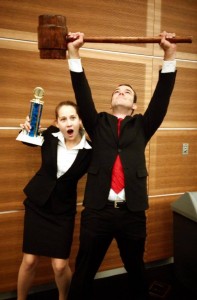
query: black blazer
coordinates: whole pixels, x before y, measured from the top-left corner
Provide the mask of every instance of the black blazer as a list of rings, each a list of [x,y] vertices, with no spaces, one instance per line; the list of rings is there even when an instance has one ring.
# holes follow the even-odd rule
[[[111,176],[113,164],[118,153],[121,159],[125,176],[125,191],[128,208],[132,211],[138,211],[148,209],[147,183],[146,182],[148,174],[145,161],[145,147],[152,136],[161,124],[166,114],[170,98],[174,85],[176,73],[159,73],[159,79],[154,93],[147,109],[144,114],[137,114],[133,116],[126,116],[121,123],[121,129],[119,139],[117,133],[117,118],[114,116],[105,112],[98,113],[94,105],[90,89],[84,72],[79,73],[71,72],[71,77],[76,100],[80,108],[83,124],[91,139],[93,148],[92,160],[88,169],[88,174],[85,192],[84,205],[91,208],[102,209],[105,205],[108,198],[111,182]]]
[[[58,139],[52,135],[52,132],[60,131],[56,127],[50,126],[47,130],[43,132],[44,142],[41,148],[41,154],[42,160],[40,169],[37,172],[25,187],[24,192],[27,197],[24,203],[31,202],[35,205],[40,206],[44,206],[49,200],[53,208],[53,212],[56,213],[74,212],[76,208],[77,190],[77,185],[78,181],[87,171],[88,166],[90,161],[92,149],[80,149],[73,164],[64,175],[59,178],[58,179],[56,175],[57,171],[57,151]]]

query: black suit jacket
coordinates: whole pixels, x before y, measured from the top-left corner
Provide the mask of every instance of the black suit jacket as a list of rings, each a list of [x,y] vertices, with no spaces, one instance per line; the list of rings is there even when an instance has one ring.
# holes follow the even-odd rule
[[[148,208],[147,181],[148,174],[145,161],[145,147],[152,136],[161,124],[166,114],[170,98],[174,85],[176,73],[159,73],[159,79],[154,93],[147,109],[144,114],[137,114],[133,116],[126,116],[122,123],[119,139],[117,133],[117,118],[114,116],[105,112],[98,113],[95,108],[90,89],[84,72],[79,73],[71,72],[71,77],[76,100],[80,108],[83,124],[91,139],[93,148],[92,160],[88,169],[88,174],[85,192],[84,205],[91,208],[102,209],[105,205],[108,198],[111,182],[111,176],[113,164],[118,153],[121,159],[125,176],[125,192],[128,208],[132,211],[140,211]]]
[[[44,206],[49,200],[53,212],[56,213],[74,212],[76,208],[77,190],[77,185],[78,181],[87,171],[91,156],[92,149],[80,149],[73,164],[64,175],[59,178],[56,177],[57,171],[57,151],[58,139],[52,135],[52,132],[57,132],[58,130],[55,126],[50,126],[47,130],[43,132],[44,142],[41,148],[42,163],[40,168],[37,172],[25,187],[24,192],[28,198],[25,201],[26,204],[31,202],[35,205],[40,206]]]

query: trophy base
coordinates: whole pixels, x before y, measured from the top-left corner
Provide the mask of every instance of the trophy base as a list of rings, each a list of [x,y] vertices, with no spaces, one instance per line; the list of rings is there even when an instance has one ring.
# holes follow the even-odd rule
[[[37,136],[33,137],[29,136],[26,132],[22,131],[21,131],[17,137],[16,140],[31,144],[38,145],[38,146],[42,146],[43,142],[44,142],[44,138],[41,136]]]

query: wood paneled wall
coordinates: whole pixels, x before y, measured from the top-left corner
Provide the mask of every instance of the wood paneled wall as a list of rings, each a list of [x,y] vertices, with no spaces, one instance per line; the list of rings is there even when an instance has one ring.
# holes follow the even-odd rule
[[[0,158],[0,292],[16,291],[17,275],[22,256],[21,250],[23,226],[23,188],[38,168],[40,163],[40,149],[27,147],[15,140],[19,130],[19,125],[29,112],[29,103],[33,96],[33,91],[36,86],[41,86],[45,89],[44,108],[41,122],[43,127],[50,125],[54,118],[54,109],[58,102],[67,99],[73,100],[74,98],[66,60],[40,60],[37,44],[37,36],[38,16],[44,14],[58,14],[66,16],[69,31],[79,31],[84,32],[86,36],[102,35],[111,36],[156,36],[163,30],[174,32],[178,35],[193,35],[193,44],[179,44],[177,58],[177,80],[167,115],[162,125],[150,142],[146,149],[147,165],[149,172],[148,184],[150,208],[147,212],[148,227],[147,231],[148,235],[146,244],[145,261],[150,262],[168,258],[173,256],[172,226],[173,219],[170,204],[178,198],[184,191],[197,191],[197,55],[197,41],[196,28],[197,2],[193,0],[162,0],[124,0],[120,1],[112,0],[108,1],[76,0],[39,1],[19,0],[0,0],[0,90],[1,94],[0,109],[0,137],[1,141]],[[156,84],[158,76],[158,71],[162,63],[162,52],[157,44],[98,44],[86,43],[81,51],[84,67],[91,86],[96,105],[99,111],[109,111],[111,92],[118,83],[125,82],[131,83],[137,92],[138,96],[138,113],[143,112],[149,101]],[[71,265],[73,270],[78,244],[80,215],[86,175],[78,185],[78,211],[71,258]],[[115,241],[113,242],[101,266],[99,271],[112,270],[122,266]],[[49,259],[42,258],[34,285],[38,285],[54,281]],[[189,155],[182,155],[182,143],[189,143]]]

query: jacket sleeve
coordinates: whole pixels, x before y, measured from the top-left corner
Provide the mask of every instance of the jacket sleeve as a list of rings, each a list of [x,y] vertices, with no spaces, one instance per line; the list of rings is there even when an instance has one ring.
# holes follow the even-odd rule
[[[174,87],[176,75],[176,72],[166,73],[161,73],[161,70],[159,73],[159,79],[152,97],[147,109],[144,114],[143,118],[144,122],[144,128],[147,139],[148,141],[151,137],[159,127],[163,121],[167,111],[170,100],[171,95]]]
[[[94,104],[90,87],[84,72],[78,73],[70,71],[73,89],[75,94],[75,98],[80,110],[80,114],[85,128],[89,135],[91,136],[93,128],[96,126],[98,117],[98,113],[97,112]]]

